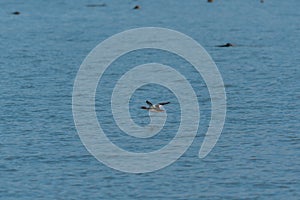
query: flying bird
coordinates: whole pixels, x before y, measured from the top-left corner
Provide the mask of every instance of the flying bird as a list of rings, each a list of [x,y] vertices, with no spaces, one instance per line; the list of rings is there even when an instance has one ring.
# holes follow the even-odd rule
[[[163,105],[169,104],[171,102],[164,102],[156,104],[155,105],[150,102],[151,101],[146,100],[146,102],[148,105],[148,107],[144,106],[141,107],[141,109],[148,110],[154,112],[163,112],[166,110],[163,110]]]

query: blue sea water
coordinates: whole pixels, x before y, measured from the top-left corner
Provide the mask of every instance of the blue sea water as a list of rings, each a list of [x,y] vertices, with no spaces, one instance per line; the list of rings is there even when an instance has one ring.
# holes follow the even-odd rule
[[[46,1],[11,1],[5,0],[0,2],[0,96],[0,199],[284,199],[300,199],[300,125],[299,121],[300,91],[299,77],[300,27],[299,1],[266,0],[263,4],[256,0],[238,1],[234,0],[207,2],[203,0],[181,1],[141,1],[64,1],[60,0]],[[73,84],[80,65],[89,52],[98,44],[110,36],[129,29],[148,26],[169,28],[179,31],[193,38],[204,47],[216,63],[224,81],[227,98],[227,112],[225,125],[219,140],[210,154],[203,159],[198,159],[198,152],[210,119],[210,99],[205,83],[191,68],[186,62],[170,54],[148,50],[133,53],[119,60],[110,67],[103,81],[110,83],[111,79],[131,66],[154,61],[174,66],[185,75],[200,89],[196,91],[199,100],[201,117],[198,133],[193,143],[180,159],[171,165],[158,171],[142,174],[129,174],[112,169],[98,161],[86,150],[77,133],[72,114],[72,98]],[[175,104],[170,107],[172,114],[163,133],[152,139],[134,140],[118,130],[105,103],[109,101],[113,85],[108,84],[105,90],[98,90],[96,96],[96,108],[99,120],[103,122],[103,128],[110,131],[108,137],[118,145],[131,151],[147,151],[160,148],[173,138],[179,123],[179,106],[175,95],[165,88],[155,85],[146,86],[134,94],[131,100],[131,116],[136,123],[143,124],[148,123],[149,118],[135,107],[151,95],[154,102],[169,99]],[[236,47],[226,48],[215,47],[228,42],[233,43]],[[137,4],[142,8],[138,10],[131,9]],[[103,3],[107,6],[86,6]],[[13,11],[20,11],[20,15],[12,15]]]

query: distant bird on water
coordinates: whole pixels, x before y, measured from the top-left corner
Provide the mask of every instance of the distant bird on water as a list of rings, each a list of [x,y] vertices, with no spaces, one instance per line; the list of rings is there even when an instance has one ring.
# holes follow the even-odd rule
[[[148,107],[144,106],[141,107],[141,109],[148,110],[154,112],[163,112],[166,110],[163,110],[163,105],[169,104],[171,102],[164,102],[156,104],[155,105],[151,103],[151,102],[147,100],[146,102],[148,105]]]
[[[142,8],[138,5],[136,5],[136,7],[135,5],[133,9],[137,9],[135,10]]]
[[[19,15],[21,13],[19,11],[15,11],[15,12],[10,13],[14,15]]]
[[[227,43],[223,45],[219,45],[216,47],[231,47],[235,46],[231,43]]]

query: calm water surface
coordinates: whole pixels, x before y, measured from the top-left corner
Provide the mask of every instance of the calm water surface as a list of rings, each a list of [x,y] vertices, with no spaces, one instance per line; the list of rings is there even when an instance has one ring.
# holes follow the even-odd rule
[[[210,5],[205,0],[181,1],[65,1],[55,0],[47,2],[27,1],[22,2],[5,0],[0,2],[0,89],[1,93],[0,126],[0,199],[285,199],[300,199],[300,175],[300,116],[299,111],[300,101],[299,64],[300,38],[299,0],[282,1],[276,0],[261,3],[257,1],[216,1]],[[226,88],[228,110],[224,129],[215,149],[203,160],[198,159],[198,152],[210,119],[210,99],[205,83],[186,61],[168,53],[151,50],[131,53],[117,60],[108,70],[100,83],[106,86],[104,90],[98,89],[96,97],[96,107],[98,118],[106,130],[110,130],[108,136],[112,141],[123,148],[137,152],[150,151],[161,148],[173,138],[179,125],[179,105],[175,95],[165,88],[157,85],[148,85],[135,92],[130,102],[131,115],[135,122],[142,125],[149,122],[147,115],[136,107],[144,103],[145,99],[150,98],[154,101],[170,100],[173,106],[169,106],[170,115],[162,133],[153,138],[141,141],[132,139],[120,131],[114,123],[108,106],[113,85],[119,77],[133,66],[154,61],[172,66],[186,76],[196,89],[200,107],[201,121],[197,136],[190,148],[177,162],[159,171],[145,174],[128,174],[111,169],[99,162],[89,154],[81,142],[75,128],[72,113],[72,97],[73,83],[80,65],[87,54],[100,42],[112,35],[125,30],[145,26],[155,26],[169,28],[185,33],[200,43],[209,53],[216,63],[222,75]],[[214,46],[232,42],[237,47],[227,48],[218,48]],[[106,6],[90,7],[85,5],[106,3]],[[140,10],[131,9],[137,4],[141,6]],[[15,11],[20,11],[21,15],[11,15]]]

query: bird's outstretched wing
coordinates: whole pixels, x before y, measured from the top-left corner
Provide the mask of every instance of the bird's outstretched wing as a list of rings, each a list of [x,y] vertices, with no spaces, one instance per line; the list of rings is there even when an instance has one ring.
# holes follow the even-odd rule
[[[146,100],[146,103],[150,106],[154,105],[150,102],[151,101]]]
[[[169,102],[161,102],[163,103],[158,103],[158,105],[165,105],[171,103]]]

